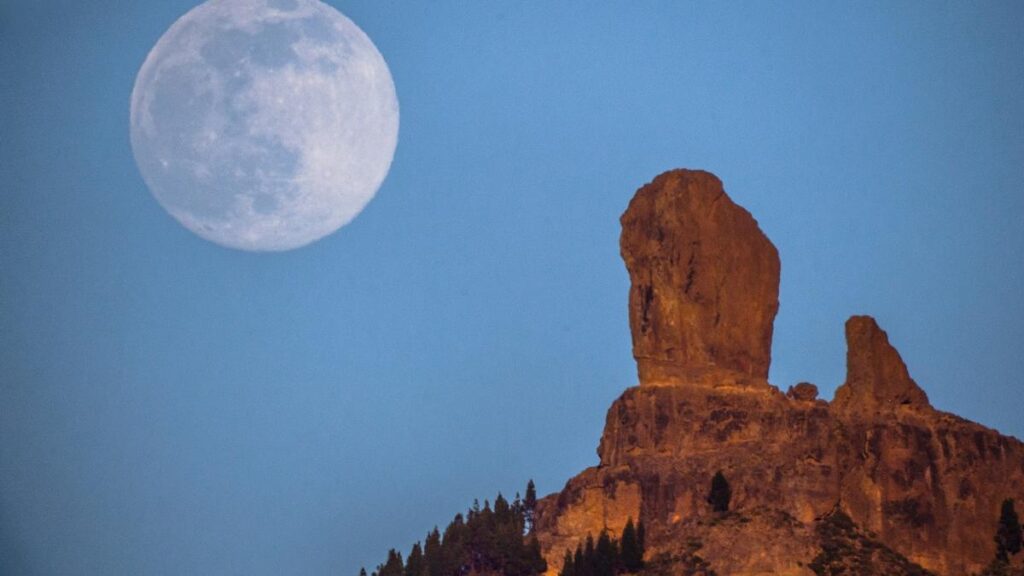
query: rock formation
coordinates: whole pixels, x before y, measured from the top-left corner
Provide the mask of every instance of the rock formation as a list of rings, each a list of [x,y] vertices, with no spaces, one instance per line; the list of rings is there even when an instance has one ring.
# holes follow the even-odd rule
[[[788,398],[795,400],[808,402],[817,400],[818,390],[817,386],[806,382],[803,382],[789,388],[786,394]]]
[[[773,318],[777,309],[779,264],[776,252],[750,215],[727,198],[718,179],[708,173],[679,170],[663,174],[639,191],[623,217],[622,252],[631,278],[630,321],[641,386],[627,389],[610,408],[598,450],[600,463],[568,481],[564,489],[538,503],[536,530],[552,573],[559,569],[564,552],[605,529],[619,533],[629,518],[642,520],[647,529],[647,560],[670,574],[700,574],[712,569],[720,575],[844,573],[913,574],[966,574],[980,571],[995,556],[994,534],[1003,498],[1024,502],[1024,443],[933,408],[874,319],[858,315],[847,322],[847,378],[831,403],[817,398],[817,387],[801,382],[785,394],[767,383]],[[712,476],[722,470],[733,490],[729,513],[715,513],[706,500]]]
[[[887,334],[879,327],[873,318],[866,316],[853,316],[846,322],[847,358],[847,382],[837,390],[833,404],[837,410],[867,414],[893,411],[902,407],[914,409],[926,409],[931,407],[926,394],[913,380],[899,354],[889,343]]]
[[[777,313],[780,266],[776,249],[759,228],[753,217],[727,197],[719,180],[708,172],[679,170],[663,174],[639,190],[622,217],[621,252],[630,276],[629,315],[640,384],[667,384],[700,380],[704,375],[715,374],[707,383],[721,384],[726,371],[734,372],[730,379],[749,384],[767,384],[774,317]]]

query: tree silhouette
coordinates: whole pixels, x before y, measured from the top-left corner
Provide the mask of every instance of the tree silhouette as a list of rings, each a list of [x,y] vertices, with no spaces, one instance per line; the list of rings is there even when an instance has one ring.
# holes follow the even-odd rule
[[[594,540],[592,536],[588,534],[583,551],[583,576],[594,576],[596,573],[596,558]]]
[[[400,553],[393,549],[390,549],[386,563],[378,570],[378,576],[404,576],[404,564]]]
[[[405,572],[405,576],[426,576],[426,565],[420,543],[416,542],[413,546],[406,560]]]
[[[575,572],[574,557],[572,553],[567,549],[563,560],[563,564],[562,568],[559,573],[559,576],[575,576]]]
[[[601,532],[595,547],[594,572],[594,576],[613,576],[616,574],[619,561],[619,554],[617,543],[611,539],[606,530]]]
[[[715,512],[728,512],[731,496],[731,487],[720,469],[714,476],[711,483],[711,488],[707,500]]]
[[[426,565],[428,576],[444,576],[444,559],[442,555],[440,533],[436,526],[426,537],[424,547],[424,562]]]
[[[583,548],[578,544],[573,557],[574,573],[575,576],[588,576],[586,571],[587,567],[586,560],[584,553]]]
[[[997,559],[1007,563],[1010,555],[1016,555],[1022,549],[1022,529],[1015,508],[1013,499],[1007,499],[1002,502],[1000,518],[995,539],[997,546]]]
[[[540,544],[535,535],[532,535],[528,541],[526,549],[526,574],[542,574],[547,571],[548,566],[546,561],[543,557]]]
[[[631,517],[624,528],[620,542],[620,557],[623,570],[628,573],[633,573],[637,572],[643,568],[643,550]]]
[[[585,540],[578,543],[574,553],[567,550],[559,576],[614,576],[640,572],[643,568],[643,524],[637,525],[629,518],[620,539],[615,539],[606,531],[602,531],[599,538],[595,541],[592,535],[588,534]]]
[[[525,527],[527,531],[532,532],[534,528],[534,518],[537,501],[535,484],[531,478],[527,485],[525,497],[523,503],[525,523]]]
[[[547,564],[542,554],[540,544],[535,535],[525,533],[525,507],[518,496],[512,504],[500,492],[494,499],[493,508],[489,500],[484,500],[482,508],[477,500],[464,516],[458,513],[442,532],[436,527],[428,533],[423,545],[418,542],[413,545],[406,563],[402,564],[400,553],[391,549],[385,563],[379,566],[372,576],[466,576],[470,574],[500,574],[504,576],[537,576],[547,571]],[[365,569],[359,576],[366,576]]]

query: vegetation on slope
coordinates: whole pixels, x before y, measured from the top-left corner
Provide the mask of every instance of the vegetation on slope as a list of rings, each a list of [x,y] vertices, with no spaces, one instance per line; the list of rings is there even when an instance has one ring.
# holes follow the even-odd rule
[[[927,576],[931,573],[861,531],[848,515],[837,508],[819,522],[817,529],[821,544],[821,552],[814,558],[809,566],[818,576],[856,575],[871,576],[877,574],[884,574],[908,576]]]
[[[525,499],[520,499],[519,494],[510,504],[499,492],[492,507],[486,499],[482,508],[477,501],[464,515],[458,513],[442,532],[436,527],[427,535],[423,544],[416,542],[404,562],[401,553],[393,549],[389,551],[387,560],[373,572],[373,576],[466,576],[472,574],[501,574],[507,576],[536,576],[546,571],[547,565],[541,554],[540,546],[532,531],[532,523],[536,502],[536,492],[532,480],[528,483]],[[367,576],[364,568],[359,576]]]
[[[644,550],[645,532],[642,522],[637,528],[630,517],[619,540],[610,537],[607,531],[603,530],[595,544],[592,534],[588,535],[584,543],[579,544],[574,553],[566,550],[560,576],[612,576],[637,573],[644,568]]]

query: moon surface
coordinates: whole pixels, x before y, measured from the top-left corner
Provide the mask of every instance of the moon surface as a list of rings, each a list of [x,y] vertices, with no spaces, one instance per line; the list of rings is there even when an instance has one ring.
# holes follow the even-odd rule
[[[204,238],[227,247],[257,251],[283,251],[303,246],[334,232],[357,216],[378,190],[391,165],[397,141],[399,118],[394,85],[386,62],[368,37],[350,19],[318,0],[208,0],[178,19],[152,48],[138,74],[131,97],[130,126],[132,150],[144,180],[160,204],[185,227]]]

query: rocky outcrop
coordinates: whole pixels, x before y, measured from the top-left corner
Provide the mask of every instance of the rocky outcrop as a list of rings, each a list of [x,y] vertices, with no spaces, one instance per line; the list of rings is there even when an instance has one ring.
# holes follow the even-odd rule
[[[552,570],[558,570],[565,550],[606,529],[618,534],[629,518],[642,520],[647,530],[647,557],[665,573],[772,574],[814,574],[833,566],[865,574],[965,574],[981,571],[995,556],[994,534],[1002,501],[1008,497],[1024,503],[1024,443],[931,407],[876,321],[863,315],[847,321],[847,379],[831,403],[817,398],[817,387],[802,382],[784,394],[766,381],[779,266],[773,249],[747,213],[729,202],[716,178],[706,173],[675,170],[641,189],[623,219],[622,247],[633,284],[630,294],[630,318],[641,385],[627,389],[609,410],[598,450],[601,463],[570,480],[561,492],[543,499],[538,505],[536,530]],[[729,513],[714,512],[707,501],[711,478],[721,470],[733,489]]]
[[[816,400],[819,392],[817,387],[813,384],[805,382],[802,382],[789,388],[786,394],[788,398],[795,400],[807,402],[811,402]]]
[[[893,411],[904,408],[921,410],[931,408],[926,394],[910,376],[908,370],[898,352],[889,342],[887,334],[880,328],[874,319],[868,316],[853,316],[846,322],[847,358],[847,376],[845,384],[836,390],[833,406],[839,411],[864,415]]]
[[[748,212],[731,201],[716,176],[702,171],[676,170],[661,175],[639,190],[621,219],[622,227],[620,246],[632,284],[629,296],[629,315],[640,384],[670,384],[684,381],[723,385],[725,372],[731,372],[730,383],[765,386],[769,368],[773,321],[777,311],[780,267],[777,251]]]

